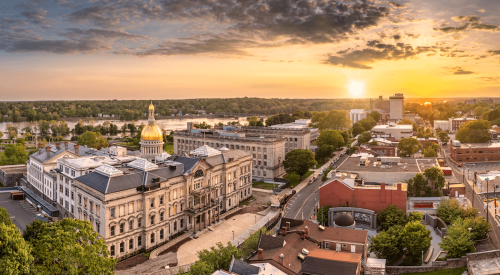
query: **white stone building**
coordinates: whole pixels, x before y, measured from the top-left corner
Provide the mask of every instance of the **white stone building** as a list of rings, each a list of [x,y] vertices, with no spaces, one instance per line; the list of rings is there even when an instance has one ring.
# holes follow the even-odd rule
[[[353,109],[349,111],[349,115],[352,125],[360,120],[367,118],[368,112],[362,109]]]
[[[402,93],[397,93],[394,95],[389,97],[390,103],[390,120],[399,120],[403,119],[404,105],[404,97]]]

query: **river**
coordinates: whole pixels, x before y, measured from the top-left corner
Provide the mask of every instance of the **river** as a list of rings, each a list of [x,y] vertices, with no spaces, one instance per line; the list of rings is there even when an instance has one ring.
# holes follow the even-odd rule
[[[217,117],[211,118],[195,118],[192,117],[188,118],[176,118],[156,120],[156,124],[161,128],[167,131],[167,133],[173,130],[179,130],[186,129],[187,125],[187,122],[200,123],[204,121],[208,124],[213,125],[218,122],[222,122],[225,124],[228,122],[235,121],[235,118],[221,118]],[[4,133],[4,138],[7,138],[7,134],[6,129],[8,123],[12,124],[18,127],[19,134],[21,134],[23,129],[28,122],[0,122],[0,131]],[[114,119],[110,119],[109,122],[117,125],[119,129],[126,123],[131,123],[131,121],[122,121]],[[71,131],[79,121],[66,121],[66,122]],[[238,120],[242,126],[248,122],[246,117],[239,117]],[[138,120],[134,122],[137,125],[143,124],[147,125],[147,120]],[[107,120],[95,120],[93,125],[96,125],[104,123]],[[70,135],[64,136],[65,139],[71,137],[71,133]]]

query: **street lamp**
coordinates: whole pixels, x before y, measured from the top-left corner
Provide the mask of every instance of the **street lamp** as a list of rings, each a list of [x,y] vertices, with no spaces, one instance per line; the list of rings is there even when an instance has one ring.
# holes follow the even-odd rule
[[[422,260],[421,265],[423,265],[424,261],[424,251],[422,251]]]
[[[470,227],[468,228],[469,232],[469,240],[471,240],[471,232],[472,228]]]

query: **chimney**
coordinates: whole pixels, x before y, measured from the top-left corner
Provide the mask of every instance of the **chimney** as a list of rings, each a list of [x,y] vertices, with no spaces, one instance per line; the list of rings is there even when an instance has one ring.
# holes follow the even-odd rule
[[[386,199],[385,184],[386,183],[381,183],[380,190],[380,202],[385,203]]]
[[[74,146],[75,154],[79,154],[79,145],[75,144]]]
[[[66,142],[68,141],[64,142],[65,150],[68,150],[68,142]]]
[[[286,222],[286,229],[289,230],[290,230],[290,222]]]
[[[282,227],[282,235],[285,236],[287,231],[286,227],[284,227],[286,226]]]
[[[284,265],[284,255],[282,254],[280,254],[279,259],[280,264]]]
[[[263,251],[265,251],[261,248],[259,248],[258,251],[258,260],[263,260],[264,254],[263,256]]]
[[[357,148],[358,154],[361,153],[361,147],[359,147]]]
[[[59,151],[61,143],[60,142],[56,142],[56,147]]]
[[[43,145],[40,143],[38,143],[38,150],[39,154],[42,154],[42,149]]]
[[[401,183],[397,183],[397,191],[401,191],[402,187],[401,185],[403,185]]]
[[[51,158],[50,157],[50,155],[51,147],[48,146],[46,147],[45,148],[47,156],[47,159]]]
[[[304,232],[305,230],[305,234],[308,235],[309,235],[309,229],[306,225]]]
[[[304,232],[306,231],[301,231],[301,239],[304,240],[305,240],[306,233]]]

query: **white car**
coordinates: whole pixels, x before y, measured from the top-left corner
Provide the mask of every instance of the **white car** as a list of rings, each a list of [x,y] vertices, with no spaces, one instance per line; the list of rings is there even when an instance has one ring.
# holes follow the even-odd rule
[[[319,174],[319,176],[322,176],[323,175],[323,171],[320,171]]]

